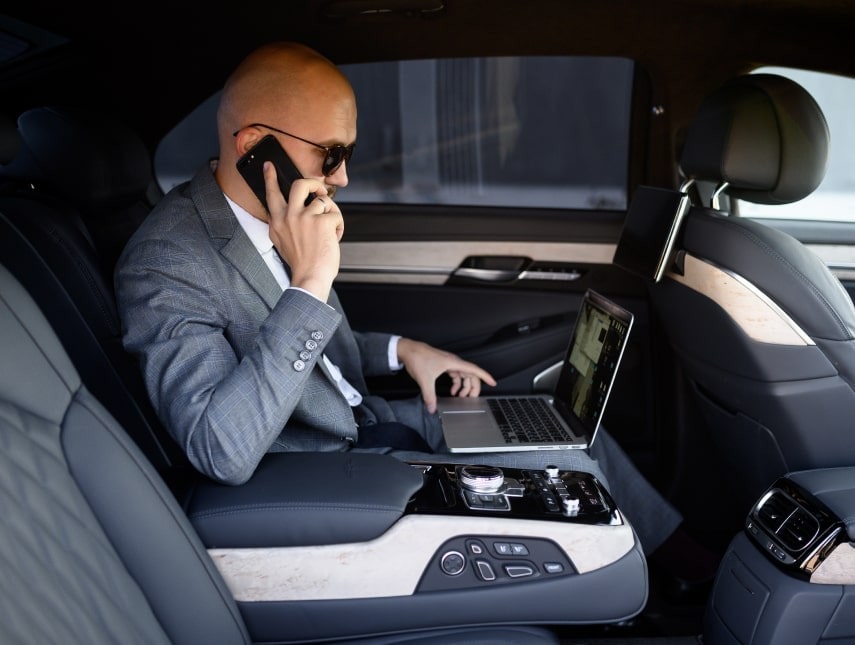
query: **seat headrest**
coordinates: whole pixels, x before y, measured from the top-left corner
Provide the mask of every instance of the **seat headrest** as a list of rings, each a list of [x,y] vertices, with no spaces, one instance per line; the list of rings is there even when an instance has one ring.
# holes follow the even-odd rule
[[[124,124],[109,116],[56,107],[39,107],[23,112],[18,119],[18,130],[22,143],[22,149],[15,162],[0,170],[0,175],[23,179],[44,186],[58,196],[71,200],[79,206],[101,209],[117,205],[145,194],[153,178],[149,152],[138,135]]]
[[[720,184],[728,182],[727,194],[739,199],[762,204],[784,204],[800,200],[815,190],[825,175],[829,141],[828,127],[822,111],[807,91],[794,81],[774,74],[749,74],[732,79],[707,98],[702,104],[689,127],[681,158],[680,166],[686,177]]]
[[[16,157],[21,145],[20,136],[13,120],[4,115],[0,114],[0,166],[8,164]]]

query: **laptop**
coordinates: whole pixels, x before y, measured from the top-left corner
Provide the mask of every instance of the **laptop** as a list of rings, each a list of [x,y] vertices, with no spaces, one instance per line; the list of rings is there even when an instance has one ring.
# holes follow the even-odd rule
[[[590,288],[584,296],[553,394],[483,396],[475,398],[439,397],[437,409],[448,450],[453,453],[467,453],[536,450],[586,449],[594,442],[634,320],[631,313]]]
[[[638,187],[633,195],[613,259],[613,263],[644,278],[659,282],[673,261],[674,247],[681,224],[691,205],[688,194],[679,191],[643,185]]]

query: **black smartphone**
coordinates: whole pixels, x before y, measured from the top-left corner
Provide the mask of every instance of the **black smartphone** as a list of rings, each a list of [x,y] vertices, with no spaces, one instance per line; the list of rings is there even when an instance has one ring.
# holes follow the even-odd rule
[[[241,157],[236,164],[238,170],[267,210],[266,190],[263,173],[263,162],[268,161],[272,162],[275,168],[279,185],[286,202],[289,198],[291,186],[294,180],[302,178],[302,176],[276,138],[272,135],[267,135]],[[305,202],[306,206],[315,198],[315,194],[309,194]]]

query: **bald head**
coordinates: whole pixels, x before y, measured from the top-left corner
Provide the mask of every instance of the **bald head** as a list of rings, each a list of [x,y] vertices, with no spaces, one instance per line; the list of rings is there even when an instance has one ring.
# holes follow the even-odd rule
[[[345,95],[352,97],[352,89],[347,79],[332,62],[314,50],[300,43],[280,42],[266,45],[254,51],[236,68],[225,84],[218,113],[218,127],[221,141],[237,129],[254,122],[269,123],[281,123],[282,115],[294,114],[298,115],[310,109],[313,103]]]
[[[220,186],[229,196],[256,216],[264,217],[266,213],[235,168],[236,161],[264,136],[273,134],[304,177],[321,179],[327,186],[331,196],[337,188],[347,184],[346,167],[328,176],[321,174],[325,152],[317,146],[351,145],[356,140],[356,103],[353,89],[344,74],[329,60],[314,50],[301,44],[289,42],[278,42],[263,46],[253,52],[240,63],[225,83],[217,115],[220,151],[219,162],[215,175]],[[248,127],[261,123],[263,127]]]

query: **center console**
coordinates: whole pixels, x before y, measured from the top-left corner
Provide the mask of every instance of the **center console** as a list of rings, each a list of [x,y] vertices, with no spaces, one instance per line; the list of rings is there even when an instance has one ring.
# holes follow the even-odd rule
[[[267,456],[251,481],[240,487],[201,484],[184,506],[234,595],[254,640],[277,640],[285,632],[297,642],[303,634],[318,638],[318,625],[324,625],[326,639],[356,633],[381,633],[443,625],[530,623],[571,624],[619,622],[640,613],[647,601],[647,573],[645,559],[632,529],[603,486],[590,474],[560,470],[547,464],[542,470],[502,469],[479,464],[405,463],[388,456],[365,453],[305,454],[282,453]]]

